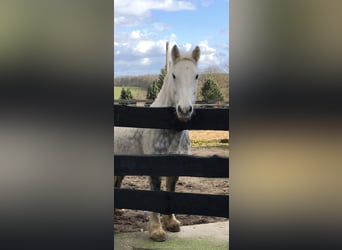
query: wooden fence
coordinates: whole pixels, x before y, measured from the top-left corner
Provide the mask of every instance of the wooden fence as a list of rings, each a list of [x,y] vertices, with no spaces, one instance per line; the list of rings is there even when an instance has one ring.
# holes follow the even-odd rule
[[[203,157],[184,155],[114,155],[114,175],[160,176],[185,176],[215,178],[229,178],[229,159],[226,157],[215,156]],[[229,218],[229,196],[222,195],[184,193],[157,191],[118,189],[114,188],[114,208],[122,208],[152,211],[167,214],[173,213],[180,214],[205,215],[223,217]],[[202,108],[195,108],[193,118],[189,121],[184,123],[179,121],[176,117],[174,108],[157,108],[137,107],[121,105],[114,105],[114,126],[169,129],[182,130],[186,129],[197,130],[229,130],[229,109],[225,108],[208,109]]]

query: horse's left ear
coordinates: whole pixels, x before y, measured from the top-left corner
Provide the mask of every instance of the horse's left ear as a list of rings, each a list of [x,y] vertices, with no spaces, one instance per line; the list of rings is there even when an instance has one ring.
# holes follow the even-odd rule
[[[197,45],[196,47],[193,51],[192,53],[192,57],[197,63],[200,57],[200,49]]]
[[[174,45],[171,52],[172,57],[172,61],[175,63],[176,60],[180,57],[180,53],[178,48],[177,45]]]

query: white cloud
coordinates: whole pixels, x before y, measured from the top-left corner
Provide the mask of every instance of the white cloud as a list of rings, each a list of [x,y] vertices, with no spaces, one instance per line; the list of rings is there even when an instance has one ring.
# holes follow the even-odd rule
[[[167,24],[158,22],[154,22],[152,25],[152,27],[158,31],[163,31],[169,28],[169,25]]]
[[[200,69],[204,70],[209,67],[214,66],[220,67],[221,68],[225,67],[226,64],[227,66],[228,54],[228,50],[225,46],[219,45],[210,45],[208,41],[204,40],[199,42],[199,46],[201,50],[200,65]]]
[[[139,61],[141,61],[141,64],[145,65],[149,65],[151,63],[151,59],[149,58],[143,58]]]
[[[189,52],[192,47],[192,44],[190,43],[186,43],[182,45],[184,46],[182,47],[184,47],[186,52]]]
[[[195,10],[195,6],[191,2],[187,1],[163,0],[143,0],[145,1],[137,0],[114,0],[114,24],[131,25],[136,25],[141,22],[145,18],[150,16],[152,10],[176,11],[183,10]]]
[[[146,40],[153,40],[155,37],[155,33],[151,32],[150,32],[145,29],[139,30],[141,29],[134,29],[136,30],[119,32],[114,32],[114,43],[117,47],[119,45],[136,43],[137,41]]]
[[[203,7],[207,7],[211,4],[212,4],[213,1],[211,0],[202,0],[201,3],[201,4]]]
[[[216,66],[224,70],[225,70],[229,63],[228,52],[228,44],[214,45],[210,44],[210,42],[206,40],[201,41],[196,45],[189,42],[181,44],[177,43],[175,34],[171,34],[165,39],[154,40],[153,37],[145,37],[145,39],[130,40],[116,44],[114,54],[115,52],[115,75],[133,75],[156,74],[160,73],[160,69],[164,67],[165,61],[165,49],[166,41],[170,41],[169,48],[170,52],[172,47],[177,44],[180,49],[181,53],[191,53],[195,46],[198,45],[201,50],[201,55],[199,65],[200,71],[203,71],[209,67]],[[169,40],[170,36],[176,39],[173,41]],[[143,33],[136,30],[136,34],[141,34]]]
[[[176,41],[177,36],[175,35],[177,34],[172,33],[169,37],[169,39],[168,40],[172,42]]]
[[[223,67],[228,65],[228,45],[225,47],[221,45],[213,45],[207,40],[203,40],[195,44],[191,41],[180,44],[177,40],[179,40],[175,33],[170,33],[160,37],[158,33],[149,31],[145,28],[139,29],[139,27],[135,27],[135,29],[129,29],[120,32],[114,33],[114,53],[115,57],[114,70],[114,75],[133,75],[158,74],[165,63],[165,49],[166,41],[169,41],[169,45],[170,52],[172,47],[177,44],[182,53],[191,53],[192,49],[197,45],[201,48],[201,56],[199,64],[200,71],[202,71],[209,67],[214,66]],[[156,22],[152,27],[156,28]]]
[[[145,53],[149,51],[155,44],[153,41],[144,40],[146,41],[139,41],[135,48],[133,49],[136,51],[141,53]]]
[[[202,52],[209,53],[215,53],[216,49],[212,47],[210,47],[207,40],[203,40],[205,41],[200,41],[199,44],[199,46]]]
[[[140,39],[141,37],[141,31],[139,30],[135,30],[131,32],[131,37],[134,39]]]

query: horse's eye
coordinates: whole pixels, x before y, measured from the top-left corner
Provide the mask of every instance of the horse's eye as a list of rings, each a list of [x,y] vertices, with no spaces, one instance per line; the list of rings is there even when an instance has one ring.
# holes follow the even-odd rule
[[[198,79],[199,75],[197,74],[195,78],[196,78],[196,81]]]
[[[176,77],[172,72],[172,75],[173,79],[176,79]]]

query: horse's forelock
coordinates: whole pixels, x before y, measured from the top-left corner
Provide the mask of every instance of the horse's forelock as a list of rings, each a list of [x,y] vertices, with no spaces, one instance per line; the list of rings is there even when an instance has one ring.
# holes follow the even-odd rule
[[[183,56],[178,58],[176,58],[178,59],[174,61],[173,64],[174,65],[181,61],[190,61],[194,63],[196,66],[197,64],[197,62],[190,56]]]

